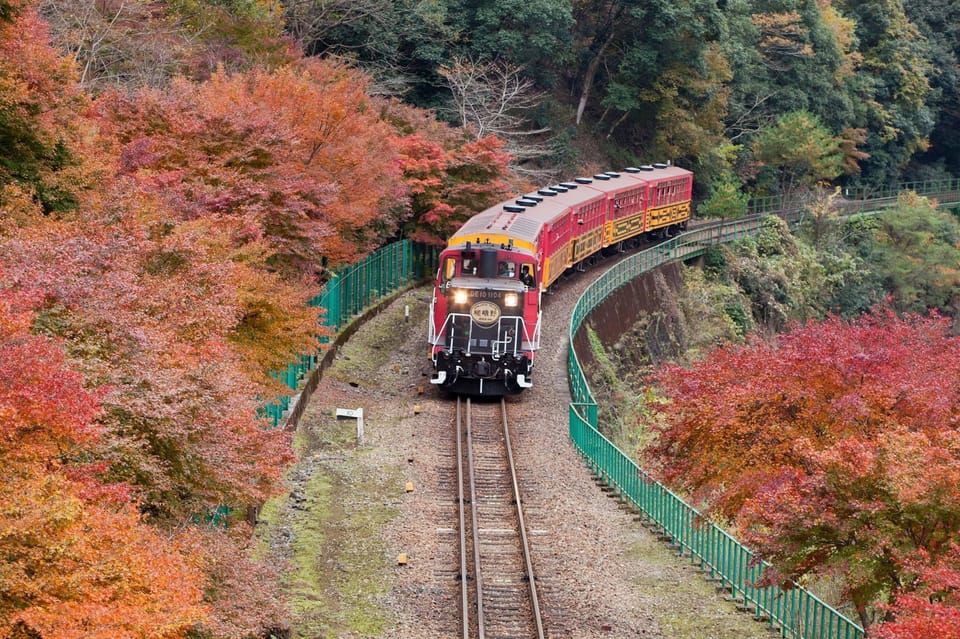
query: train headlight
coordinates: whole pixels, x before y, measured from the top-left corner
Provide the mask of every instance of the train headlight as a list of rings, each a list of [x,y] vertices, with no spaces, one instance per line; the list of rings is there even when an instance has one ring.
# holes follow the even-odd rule
[[[504,297],[504,305],[507,307],[515,307],[518,305],[519,297],[517,293],[507,293]]]
[[[468,291],[461,289],[455,289],[453,295],[453,300],[455,304],[466,304],[468,300]]]

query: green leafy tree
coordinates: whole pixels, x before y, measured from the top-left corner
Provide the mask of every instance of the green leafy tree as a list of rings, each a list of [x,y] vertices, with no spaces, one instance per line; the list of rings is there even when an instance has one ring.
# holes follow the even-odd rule
[[[747,212],[747,207],[749,200],[749,196],[741,190],[740,182],[733,174],[727,173],[714,183],[710,197],[697,207],[698,216],[723,219],[736,219],[744,216]]]
[[[954,0],[928,0],[924,2],[906,2],[904,8],[909,18],[922,32],[928,42],[931,62],[930,79],[932,106],[936,115],[936,122],[930,137],[931,142],[930,149],[919,160],[924,163],[942,161],[954,175],[960,174],[960,111],[957,107],[960,102],[960,4]]]
[[[960,296],[960,228],[955,217],[944,211],[938,210],[933,203],[914,194],[905,194],[900,200],[898,206],[881,214],[875,237],[876,243],[869,260],[883,281],[897,308],[903,311],[922,312],[932,309],[957,312]]]
[[[672,158],[706,156],[721,145],[722,121],[726,106],[726,83],[730,73],[726,60],[711,44],[719,36],[722,17],[715,3],[695,0],[638,4],[616,0],[590,0],[576,4],[578,59],[569,81],[578,90],[577,123],[587,123],[607,138],[616,138],[622,145],[645,149],[645,155]]]
[[[841,138],[832,135],[816,116],[806,111],[794,111],[781,116],[774,125],[760,131],[752,146],[753,156],[759,168],[758,185],[781,195],[786,206],[796,206],[798,191],[804,187],[810,187],[822,181],[831,180],[842,174],[844,155],[841,149]]]
[[[856,261],[819,253],[790,233],[787,225],[780,217],[768,216],[761,221],[761,229],[756,236],[743,240],[732,247],[726,259],[726,272],[748,299],[754,324],[759,330],[771,335],[781,331],[792,321],[823,317],[831,305],[836,289],[856,274]]]
[[[856,22],[856,34],[862,59],[859,81],[866,84],[860,87],[860,99],[866,109],[862,117],[868,133],[864,149],[871,156],[864,166],[867,179],[876,184],[889,184],[897,179],[901,171],[914,154],[927,148],[935,120],[932,105],[936,95],[931,89],[930,77],[933,73],[931,62],[932,53],[926,39],[906,15],[903,0],[840,0],[836,3]]]
[[[831,128],[838,131],[853,125],[856,118],[855,92],[857,55],[852,22],[843,18],[829,2],[730,0],[727,4],[720,49],[730,61],[734,76],[730,84],[729,114],[725,122],[730,140],[743,144],[783,113],[805,109],[818,116]]]
[[[551,69],[569,58],[573,17],[571,0],[452,0],[449,14],[461,38],[468,56],[480,61],[500,60],[531,69]],[[540,73],[540,80],[550,76]],[[539,74],[533,70],[534,78]]]

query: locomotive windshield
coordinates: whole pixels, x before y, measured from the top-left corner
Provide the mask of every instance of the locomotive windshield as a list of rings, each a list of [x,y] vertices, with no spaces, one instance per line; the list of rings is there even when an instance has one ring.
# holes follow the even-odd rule
[[[440,284],[445,284],[458,277],[477,277],[485,279],[512,280],[518,280],[529,289],[535,287],[534,264],[525,260],[520,256],[515,256],[494,250],[486,251],[464,250],[454,254],[448,255],[441,260],[440,276]]]

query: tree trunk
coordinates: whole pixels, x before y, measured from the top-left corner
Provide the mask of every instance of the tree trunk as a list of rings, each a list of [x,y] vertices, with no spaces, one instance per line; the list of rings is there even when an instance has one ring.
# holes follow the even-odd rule
[[[584,78],[582,91],[577,110],[576,119],[576,125],[580,124],[584,113],[595,76],[606,49],[614,39],[615,34],[615,30],[611,29],[610,34],[601,46],[589,64]]]
[[[606,137],[609,139],[613,134],[615,129],[627,118],[630,113],[629,109],[623,113],[611,127]]]

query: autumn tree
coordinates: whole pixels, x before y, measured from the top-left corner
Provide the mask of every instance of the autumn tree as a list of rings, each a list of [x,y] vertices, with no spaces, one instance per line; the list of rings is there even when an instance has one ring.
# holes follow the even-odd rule
[[[0,550],[5,558],[0,573],[0,633],[4,636],[87,637],[102,638],[153,634],[158,627],[167,628],[164,636],[181,637],[205,617],[198,566],[191,561],[188,542],[181,535],[172,539],[147,526],[130,497],[127,486],[101,483],[102,465],[85,463],[102,433],[94,424],[99,411],[98,398],[84,389],[82,377],[68,368],[61,348],[55,342],[29,333],[34,318],[26,308],[37,301],[0,290],[0,427],[4,444],[0,448]]]
[[[176,82],[168,93],[144,91],[134,99],[116,93],[98,100],[99,119],[121,158],[121,170],[174,205],[182,217],[225,218],[250,228],[234,238],[240,243],[263,238],[272,247],[271,266],[291,277],[316,270],[317,255],[323,255],[332,265],[355,260],[392,232],[379,213],[393,204],[401,191],[394,160],[389,127],[379,121],[365,91],[366,83],[358,73],[337,62],[314,60],[273,72],[256,71],[248,75],[217,74],[206,83]]]
[[[110,389],[102,398],[104,434],[98,457],[110,463],[109,476],[135,486],[144,507],[160,518],[183,518],[221,503],[254,504],[272,491],[290,451],[283,433],[264,431],[256,418],[257,389],[270,389],[264,372],[248,371],[231,339],[243,320],[243,298],[232,278],[240,276],[227,260],[203,250],[196,237],[189,249],[177,233],[153,243],[141,232],[140,219],[128,212],[126,221],[109,223],[90,215],[75,223],[39,224],[0,244],[0,263],[5,264],[3,284],[42,292],[45,300],[37,319],[40,330],[63,337],[80,370],[90,379]],[[108,217],[123,210],[112,209]]]
[[[295,57],[290,45],[281,38],[282,22],[275,4],[261,0],[250,2],[208,2],[204,0],[184,0],[174,3],[153,3],[142,0],[127,0],[120,2],[41,0],[39,6],[41,15],[50,25],[52,38],[57,47],[76,62],[80,71],[80,84],[86,90],[97,92],[118,86],[130,91],[149,86],[165,86],[178,74],[197,80],[207,79],[219,66],[231,71],[245,70],[260,64],[272,67],[291,62]]]
[[[47,213],[72,210],[78,203],[78,192],[86,186],[71,147],[74,140],[83,135],[82,124],[76,121],[84,99],[74,84],[74,68],[70,61],[60,57],[48,44],[46,28],[30,2],[11,2],[4,5],[0,24],[0,121],[0,202],[7,186],[25,192],[39,200]]]
[[[960,552],[955,544],[937,560],[932,560],[929,554],[921,552],[916,560],[908,563],[907,567],[915,576],[906,583],[906,587],[895,592],[893,602],[884,608],[888,614],[888,620],[878,627],[873,635],[878,639],[912,639],[918,637],[936,637],[940,639],[960,639]]]
[[[394,127],[397,136],[398,162],[402,172],[405,194],[398,215],[404,237],[439,245],[464,221],[472,215],[503,200],[510,191],[522,188],[510,180],[510,156],[505,149],[505,143],[498,137],[489,135],[479,139],[462,129],[447,126],[425,111],[390,100],[382,103],[382,117]]]
[[[442,66],[438,70],[452,93],[456,121],[478,139],[493,135],[506,141],[510,152],[516,161],[515,169],[524,172],[523,162],[544,157],[549,149],[539,141],[541,136],[549,132],[548,127],[536,127],[530,123],[530,113],[539,106],[545,95],[534,88],[534,83],[522,67],[501,62],[477,62],[456,58],[451,64]]]
[[[827,575],[838,582],[866,625],[873,623],[875,606],[889,593],[909,593],[921,586],[914,563],[924,558],[946,559],[956,541],[960,509],[954,424],[960,411],[960,387],[943,381],[960,379],[960,340],[950,335],[950,323],[941,317],[896,316],[889,311],[879,310],[857,321],[845,322],[837,318],[801,326],[773,341],[721,347],[691,369],[667,365],[656,375],[656,382],[671,400],[661,408],[666,421],[647,457],[666,481],[718,515],[734,520],[742,538],[775,566],[770,578]]]

